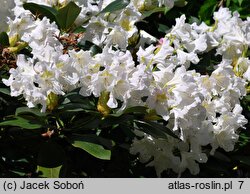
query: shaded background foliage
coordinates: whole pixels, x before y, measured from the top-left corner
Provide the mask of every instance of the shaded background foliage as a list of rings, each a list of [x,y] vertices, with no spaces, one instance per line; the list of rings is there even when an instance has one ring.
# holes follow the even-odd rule
[[[104,119],[101,114],[97,111],[97,100],[93,97],[84,98],[78,94],[79,90],[75,90],[60,98],[57,107],[51,113],[40,113],[39,107],[32,109],[26,108],[25,102],[22,97],[14,98],[9,95],[9,90],[0,80],[0,122],[6,122],[0,129],[0,177],[122,177],[157,177],[153,168],[140,163],[137,157],[129,154],[129,147],[135,135],[132,132],[134,120],[138,121],[142,126],[138,125],[141,130],[150,130],[153,136],[162,136],[162,130],[168,133],[172,133],[167,129],[161,128],[143,120],[144,109],[140,107],[132,110],[128,110],[124,115],[111,115]],[[166,31],[172,27],[175,23],[175,18],[185,14],[189,23],[205,21],[209,25],[214,23],[212,16],[214,11],[221,6],[229,7],[230,10],[239,12],[242,18],[247,18],[250,14],[250,5],[248,0],[187,0],[187,5],[183,7],[175,7],[169,11],[160,10],[150,13],[145,13],[148,17],[136,24],[139,29],[142,29],[156,37],[160,38],[164,36]],[[246,130],[242,129],[239,140],[234,151],[228,153],[219,148],[214,156],[210,156],[208,162],[204,164],[200,164],[200,173],[197,177],[249,177],[250,169],[250,124],[246,124]],[[195,69],[202,74],[211,72],[216,61],[220,61],[214,54],[213,50],[203,56],[200,56],[201,60]],[[245,117],[250,121],[250,94],[242,99],[242,104]],[[8,77],[8,71],[11,65],[3,62],[3,58],[0,58],[0,79]],[[71,24],[61,22],[59,16],[52,15],[62,29],[67,29]],[[95,47],[95,45],[88,43],[90,45],[79,45],[79,47],[86,49],[91,49],[95,52],[100,52],[100,48]],[[176,177],[177,175],[170,171],[165,171],[162,177]],[[8,43],[4,42],[3,34],[2,33],[0,50],[2,53],[3,45]],[[186,171],[181,175],[184,177],[195,177]],[[40,9],[33,6],[27,4],[27,9]],[[26,49],[19,52],[29,52]]]

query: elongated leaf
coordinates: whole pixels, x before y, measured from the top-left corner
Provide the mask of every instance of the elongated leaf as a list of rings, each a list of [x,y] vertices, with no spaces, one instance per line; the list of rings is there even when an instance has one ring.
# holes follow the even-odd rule
[[[129,4],[129,0],[116,0],[112,2],[103,9],[100,13],[112,12],[123,9],[124,8]]]
[[[238,0],[239,6],[241,6],[243,1],[245,0]]]
[[[110,116],[106,118],[103,120],[102,121],[100,125],[100,127],[104,127],[103,128],[119,124],[124,123],[128,121],[132,121],[134,118],[134,116],[132,115],[122,115],[119,117]]]
[[[104,138],[96,135],[97,134],[78,134],[74,133],[72,136],[73,139],[76,139],[80,137],[82,141],[88,142],[100,145],[102,145],[108,148],[109,149],[111,149],[115,144],[115,142],[109,139]]]
[[[72,145],[76,147],[80,148],[84,150],[93,156],[100,159],[105,160],[110,160],[111,158],[111,151],[109,150],[103,149],[105,148],[101,145],[85,141],[87,140],[85,139],[80,137],[76,137],[73,139],[73,143]]]
[[[209,25],[210,25],[210,21],[212,17],[214,11],[215,11],[218,1],[216,0],[206,0],[202,6],[201,7],[198,14],[199,14],[200,19],[205,22]]]
[[[4,121],[0,123],[0,126],[13,126],[20,127],[26,129],[35,129],[42,128],[42,125],[39,123],[35,121],[28,120],[24,118],[20,117],[15,117],[15,119],[11,120]]]
[[[37,166],[37,171],[38,171],[42,172],[42,176],[48,178],[59,178],[60,171],[62,167],[62,165],[54,168],[48,168],[40,166]]]
[[[2,32],[1,34],[0,32],[0,45],[5,46],[9,46],[9,38],[6,32]]]
[[[169,27],[163,24],[159,24],[158,27],[158,31],[164,33],[166,33],[167,30],[169,30]]]
[[[89,50],[90,50],[92,56],[96,56],[95,55],[102,52],[102,48],[98,47],[100,46],[94,45],[92,46],[91,46]]]
[[[72,123],[71,128],[75,130],[79,130],[90,129],[94,129],[98,128],[101,121],[101,117],[97,115],[86,115],[88,116],[84,116],[86,117],[81,119],[76,120]]]
[[[161,138],[165,139],[167,138],[166,134],[162,131],[154,128],[150,125],[147,123],[143,121],[136,121],[136,125],[140,128],[138,129],[148,134],[153,136],[155,138]]]
[[[148,121],[146,122],[154,128],[162,131],[171,136],[175,138],[177,138],[179,137],[175,135],[173,131],[165,126],[164,126],[161,124],[156,122]]]
[[[143,106],[136,106],[134,107],[130,107],[125,110],[124,113],[138,113],[145,114],[147,110],[147,108]]]
[[[72,1],[71,1],[64,7],[58,10],[58,12],[56,16],[57,23],[58,23],[60,28],[64,30],[68,30],[73,24],[80,13],[81,12],[81,8],[78,6]]]
[[[5,95],[10,95],[10,90],[7,88],[0,88],[0,93],[7,94]]]
[[[158,7],[156,8],[155,8],[149,11],[145,11],[142,13],[144,18],[148,17],[155,13],[162,12],[165,14],[170,10],[169,8],[165,7]]]
[[[179,7],[183,7],[187,5],[187,1],[183,0],[175,0],[174,5],[174,6]]]
[[[36,15],[40,18],[42,18],[46,16],[46,17],[50,19],[51,22],[55,21],[56,23],[56,20],[57,10],[51,7],[47,6],[34,3],[24,3],[23,6],[25,10],[29,10],[32,14]]]
[[[82,41],[84,42],[80,42],[78,45],[81,49],[85,50],[89,50],[90,51],[92,56],[96,55],[97,54],[102,52],[102,48],[89,41]]]
[[[42,113],[40,110],[33,108],[23,107],[19,107],[18,109],[17,107],[15,114],[16,116],[26,114],[31,114],[39,117],[43,117],[46,116],[46,113]]]
[[[76,29],[74,29],[73,33],[82,33],[86,31],[86,28],[85,28],[81,26],[77,27]]]
[[[135,120],[137,121],[135,121],[137,125],[140,129],[141,130],[150,135],[151,135],[156,138],[166,138],[167,136],[167,134],[175,138],[178,138],[171,130],[164,126],[160,124],[155,122],[145,121]]]

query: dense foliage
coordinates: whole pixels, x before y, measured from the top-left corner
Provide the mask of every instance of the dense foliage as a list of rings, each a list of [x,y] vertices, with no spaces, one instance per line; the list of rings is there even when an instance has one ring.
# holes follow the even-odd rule
[[[250,134],[248,121],[250,117],[250,62],[249,58],[250,34],[250,5],[247,0],[132,0],[128,1],[124,0],[5,0],[0,9],[0,120],[0,177],[225,177],[248,177],[250,170]]]

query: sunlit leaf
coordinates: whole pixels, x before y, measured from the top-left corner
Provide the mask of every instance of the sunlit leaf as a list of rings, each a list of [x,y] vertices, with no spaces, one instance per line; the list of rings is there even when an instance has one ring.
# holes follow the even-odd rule
[[[58,10],[58,14],[57,12],[56,17],[57,23],[58,23],[60,28],[64,30],[68,30],[74,23],[76,19],[80,13],[81,12],[81,8],[78,6],[72,1],[71,1],[64,7]]]
[[[129,4],[129,0],[116,0],[112,2],[105,7],[100,13],[112,12],[123,9],[124,8]]]
[[[0,123],[0,126],[13,126],[20,127],[26,129],[38,129],[43,127],[43,125],[39,123],[35,120],[30,120],[20,117],[15,117],[15,119],[11,120],[4,121]]]
[[[111,158],[111,151],[109,150],[107,150],[101,145],[90,142],[87,142],[86,139],[82,138],[79,136],[80,137],[75,137],[73,140],[73,144],[71,144],[75,147],[81,148],[82,149],[90,154],[95,157],[104,160],[110,160]]]
[[[34,3],[24,3],[23,6],[25,10],[28,10],[35,15],[41,18],[45,17],[44,16],[50,19],[51,22],[56,21],[57,10],[51,7],[44,5],[42,5]]]

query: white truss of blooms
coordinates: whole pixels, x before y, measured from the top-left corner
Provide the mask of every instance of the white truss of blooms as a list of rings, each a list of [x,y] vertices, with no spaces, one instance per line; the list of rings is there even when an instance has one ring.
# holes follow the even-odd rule
[[[32,50],[33,58],[22,55],[17,55],[17,68],[9,69],[10,77],[2,80],[4,84],[10,87],[12,96],[23,95],[27,102],[27,107],[33,107],[39,104],[42,105],[42,111],[46,111],[46,100],[50,94],[63,95],[76,88],[80,88],[80,94],[84,96],[94,95],[97,99],[104,92],[108,93],[107,107],[121,111],[129,107],[138,106],[144,106],[154,111],[168,123],[166,127],[172,130],[179,138],[179,140],[169,136],[165,139],[155,138],[148,134],[135,131],[140,138],[135,138],[129,151],[133,154],[139,154],[140,161],[150,166],[154,166],[159,177],[164,170],[171,169],[180,175],[187,169],[193,174],[199,174],[199,163],[207,163],[208,155],[202,148],[209,145],[212,147],[210,154],[214,154],[217,148],[222,148],[226,151],[232,151],[239,137],[238,132],[248,122],[241,113],[240,99],[246,95],[246,86],[250,78],[250,63],[246,55],[250,41],[250,19],[243,21],[236,12],[232,14],[227,8],[221,8],[214,13],[215,25],[210,27],[203,23],[199,25],[186,23],[184,15],[176,19],[176,23],[160,41],[158,45],[145,46],[147,42],[151,43],[155,41],[151,36],[141,31],[142,38],[136,46],[138,49],[136,62],[127,48],[131,41],[138,33],[135,23],[143,18],[140,11],[163,5],[171,7],[174,1],[168,0],[155,1],[133,0],[124,9],[111,13],[96,14],[112,1],[97,1],[96,5],[89,1],[79,0],[75,2],[82,8],[75,25],[82,25],[85,16],[90,20],[83,26],[87,28],[81,42],[90,41],[101,47],[103,52],[92,56],[90,51],[79,51],[69,50],[68,54],[63,54],[63,46],[57,38],[60,32],[56,24],[51,22],[45,17],[41,19],[32,17],[30,13],[22,8],[23,0],[15,0],[16,6],[14,10],[15,18],[8,20],[9,29],[8,34],[11,38],[16,36],[19,41],[26,42]],[[207,52],[215,48],[218,55],[222,55],[222,60],[215,68],[211,75],[202,75],[194,70],[189,70],[190,64],[197,64],[200,60],[198,56]],[[67,4],[69,0],[41,0],[37,1],[29,0],[27,1],[51,6]],[[119,100],[122,106],[117,105]],[[146,101],[141,99],[147,97]]]

